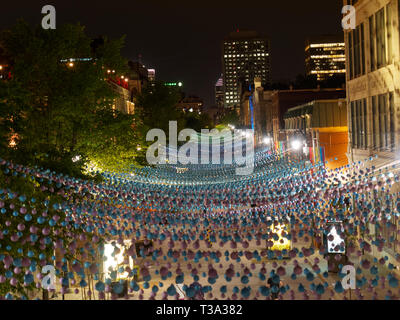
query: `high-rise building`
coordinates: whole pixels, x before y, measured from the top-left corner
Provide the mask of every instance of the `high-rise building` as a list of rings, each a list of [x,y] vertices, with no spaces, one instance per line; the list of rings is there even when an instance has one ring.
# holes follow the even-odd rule
[[[343,35],[323,35],[319,36],[314,36],[307,39],[305,46],[305,55],[306,75],[311,76],[315,76],[318,81],[324,81],[333,76],[345,75],[346,71],[345,64],[345,45]]]
[[[216,83],[215,88],[215,102],[217,107],[223,107],[224,105],[224,99],[223,80],[223,75],[221,75],[221,76]]]
[[[148,71],[148,78],[149,82],[154,82],[156,78],[156,73],[155,69],[147,69]]]
[[[239,31],[233,32],[224,39],[222,47],[222,58],[224,81],[224,107],[239,106],[241,99],[241,94],[242,88],[247,88],[252,84],[255,77],[260,78],[263,85],[270,85],[270,49],[269,40],[254,31]]]

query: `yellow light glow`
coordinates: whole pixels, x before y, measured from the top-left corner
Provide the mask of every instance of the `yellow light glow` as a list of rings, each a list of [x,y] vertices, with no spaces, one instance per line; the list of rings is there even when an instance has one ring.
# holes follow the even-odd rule
[[[1,66],[0,64],[0,70],[4,69],[3,68],[2,64]]]
[[[115,247],[110,243],[104,244],[104,256],[107,258],[104,262],[104,273],[109,275],[111,271],[118,271],[118,279],[124,279],[128,278],[129,274],[128,272],[119,273],[118,270],[121,266],[125,267],[128,266],[133,268],[133,262],[131,257],[125,255],[125,246],[116,245],[120,250],[119,254],[112,255]]]
[[[316,59],[332,58],[345,58],[345,57],[344,53],[343,55],[311,55],[311,58]]]
[[[71,62],[69,63],[68,64],[69,67],[73,67],[75,65]]]
[[[322,43],[320,44],[311,44],[310,47],[313,48],[329,47],[333,47],[337,46],[340,47],[344,47],[345,45],[345,43]]]
[[[279,251],[286,250],[290,250],[291,245],[291,241],[287,238],[287,229],[286,225],[282,224],[279,224],[279,225],[271,227],[272,232],[278,235],[279,239],[277,240],[271,240],[273,241],[273,245],[270,250],[275,250]],[[285,232],[285,236],[281,236],[283,232]]]
[[[312,70],[311,73],[314,74],[321,74],[338,73],[346,73],[346,70],[344,69],[340,69],[342,70]]]

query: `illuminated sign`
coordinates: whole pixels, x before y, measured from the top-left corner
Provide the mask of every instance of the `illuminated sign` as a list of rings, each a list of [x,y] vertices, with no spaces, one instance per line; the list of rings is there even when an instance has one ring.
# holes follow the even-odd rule
[[[184,85],[183,84],[182,82],[166,82],[165,85],[168,86],[176,86],[180,87]]]
[[[125,254],[125,246],[129,245],[130,241],[125,241],[125,245],[123,246],[117,244],[113,245],[112,243],[106,243],[104,246],[104,256],[105,258],[103,266],[104,273],[107,275],[114,271],[116,271],[118,275],[118,279],[125,279],[129,277],[129,273],[124,270],[123,272],[119,272],[119,270],[122,266],[125,270],[126,267],[134,268],[133,259],[127,254]]]
[[[328,224],[329,231],[326,239],[328,248],[328,253],[345,253],[345,240],[343,236],[343,234],[344,230],[342,225],[339,221],[338,223],[334,223]],[[338,234],[340,233],[341,235]]]
[[[285,224],[279,224],[275,226],[273,225],[271,226],[271,230],[274,235],[273,244],[270,250],[274,250],[278,251],[289,250],[291,249],[291,240],[288,239],[288,234],[289,234],[288,230],[288,226]]]

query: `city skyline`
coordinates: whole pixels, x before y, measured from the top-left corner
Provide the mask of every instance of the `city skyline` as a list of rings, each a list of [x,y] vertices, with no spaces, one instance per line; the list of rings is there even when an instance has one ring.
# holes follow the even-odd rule
[[[97,1],[95,8],[92,1],[72,1],[67,4],[60,1],[52,1],[57,11],[57,24],[80,22],[94,38],[100,35],[116,38],[126,34],[125,47],[122,52],[128,60],[137,60],[140,54],[145,67],[156,69],[158,81],[182,81],[185,85],[185,92],[201,97],[207,106],[214,105],[214,86],[222,71],[221,46],[223,40],[230,32],[242,29],[251,29],[267,35],[271,43],[271,79],[275,82],[285,79],[292,80],[299,74],[305,74],[304,49],[304,41],[309,35],[341,33],[341,1],[323,2],[311,0],[306,6],[292,1],[290,11],[286,3],[269,3],[258,1],[249,6],[249,14],[244,13],[240,4],[225,1],[217,3],[204,2],[200,4],[175,1],[166,4],[160,1],[154,1],[148,4],[142,3],[123,2],[113,3]],[[12,26],[18,18],[22,17],[31,24],[39,24],[42,18],[41,9],[46,1],[23,1],[18,3],[7,3],[7,13],[0,23],[2,29]],[[90,13],[96,11],[95,15]]]

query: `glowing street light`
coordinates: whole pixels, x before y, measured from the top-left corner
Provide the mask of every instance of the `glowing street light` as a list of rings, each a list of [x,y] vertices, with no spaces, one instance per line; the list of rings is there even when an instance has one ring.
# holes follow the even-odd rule
[[[68,65],[68,66],[72,68],[74,65],[74,63],[73,62],[69,62]]]
[[[271,138],[269,137],[265,137],[263,141],[265,145],[266,143],[266,145],[270,144],[271,140]]]
[[[120,271],[117,269],[121,266],[127,266],[132,267],[132,263],[131,258],[127,255],[125,254],[125,250],[124,246],[119,247],[120,251],[116,255],[114,252],[115,248],[114,247],[111,243],[106,243],[104,246],[104,255],[106,259],[105,259],[103,267],[105,272],[103,273],[108,274],[113,271]],[[119,278],[124,279],[128,277],[128,272],[124,271],[120,273],[119,274]]]
[[[301,141],[296,139],[295,141],[294,139],[291,143],[291,145],[294,150],[298,150],[300,149],[302,144]]]

